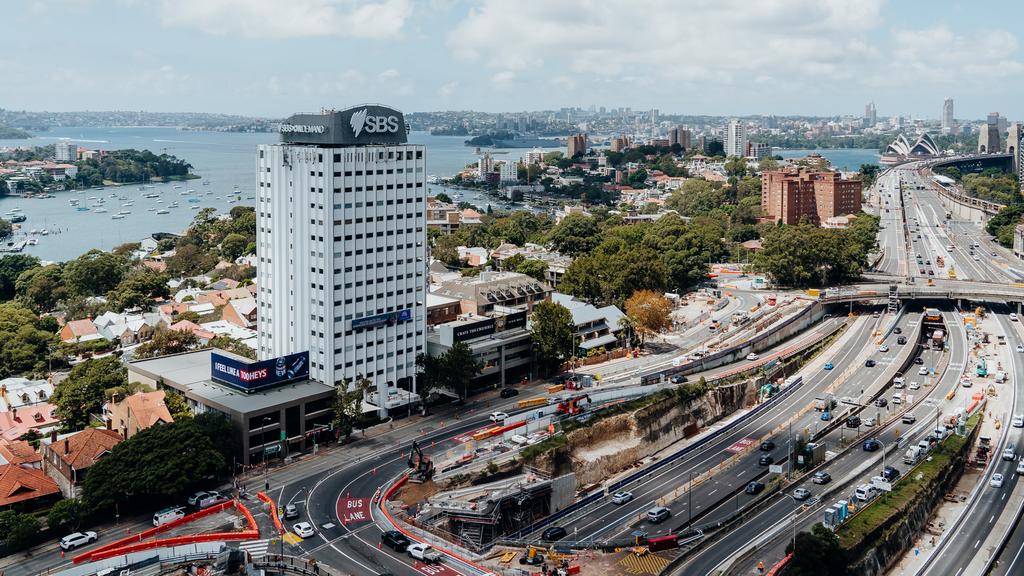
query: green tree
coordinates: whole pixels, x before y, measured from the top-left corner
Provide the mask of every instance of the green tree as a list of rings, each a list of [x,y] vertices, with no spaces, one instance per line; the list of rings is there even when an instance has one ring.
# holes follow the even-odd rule
[[[148,307],[154,299],[166,299],[169,295],[169,288],[167,284],[169,277],[165,274],[156,273],[144,267],[140,267],[133,270],[126,275],[116,287],[107,293],[107,300],[112,310],[123,310]]]
[[[628,180],[631,186],[636,187],[644,187],[649,174],[644,168],[640,168],[629,175]]]
[[[871,186],[875,181],[880,170],[880,166],[876,164],[862,164],[859,169],[859,173],[865,189]]]
[[[221,349],[252,360],[256,360],[256,353],[254,349],[237,339],[225,335],[221,335],[213,338],[208,341],[208,346],[211,347]]]
[[[13,228],[12,224],[6,220],[0,218],[0,239],[6,238],[12,234]],[[0,195],[6,194],[6,184],[0,179]]]
[[[15,289],[18,299],[38,313],[54,310],[57,306],[66,296],[66,291],[63,285],[62,271],[60,265],[50,265],[28,269],[19,275],[15,284]]]
[[[105,295],[119,284],[129,269],[129,261],[124,257],[99,250],[93,249],[76,259],[66,263],[63,268],[64,284],[71,294],[82,297]]]
[[[539,281],[545,281],[548,268],[548,264],[542,260],[530,259],[526,259],[517,265],[514,270],[519,273],[525,274],[534,278]]]
[[[222,256],[227,260],[232,262],[239,257],[245,255],[245,250],[248,245],[249,241],[247,237],[239,233],[231,232],[222,241],[220,246]]]
[[[452,199],[447,194],[442,192],[433,197],[439,202],[448,203],[452,203]]]
[[[443,367],[443,362],[440,357],[431,355],[426,353],[421,353],[416,356],[417,375],[416,380],[418,392],[425,402],[436,391],[445,387],[445,377]]]
[[[181,353],[193,350],[199,349],[200,343],[195,334],[189,331],[183,330],[159,329],[154,334],[151,340],[137,347],[134,354],[134,358],[141,359]]]
[[[57,341],[55,334],[43,328],[53,328],[28,309],[14,302],[0,304],[0,379],[32,371],[39,373],[45,372],[50,349],[56,349]]]
[[[55,386],[51,402],[57,406],[57,411],[61,419],[62,428],[66,431],[81,430],[89,424],[91,414],[100,414],[106,390],[127,385],[126,370],[118,358],[110,356],[88,360],[74,367],[67,377]]]
[[[175,391],[169,389],[165,389],[165,395],[164,402],[173,420],[192,417],[191,409],[188,406],[186,398],[181,394]]]
[[[847,575],[848,554],[841,546],[836,535],[818,522],[812,528],[811,532],[801,532],[796,535],[795,550],[792,542],[787,546],[786,553],[793,553],[793,557],[786,569],[786,574],[796,576],[843,576]]]
[[[563,254],[576,257],[589,253],[597,246],[600,241],[598,224],[592,217],[581,214],[569,214],[557,225],[551,231],[548,236],[548,241],[554,249]]]
[[[535,306],[531,317],[533,346],[540,366],[545,373],[550,374],[575,353],[574,331],[575,327],[572,320],[572,316],[568,309],[558,303],[549,301],[542,301]]]
[[[336,386],[336,394],[334,408],[334,422],[335,430],[339,437],[347,441],[354,430],[355,425],[362,413],[362,402],[367,391],[370,387],[370,381],[360,374],[353,385],[346,379]]]
[[[15,297],[16,289],[16,282],[20,275],[26,271],[36,268],[40,266],[40,260],[36,257],[23,254],[14,254],[0,257],[0,302],[10,300]]]
[[[116,445],[109,454],[97,461],[89,470],[84,487],[84,502],[90,510],[110,509],[116,503],[126,504],[128,508],[139,507],[150,509],[156,504],[178,500],[208,478],[222,473],[226,468],[225,458],[217,449],[213,441],[193,417],[142,430],[127,440]]]
[[[216,412],[208,411],[194,415],[192,419],[202,436],[210,440],[214,449],[221,455],[224,465],[218,470],[218,474],[232,473],[229,463],[235,462],[236,455],[240,453],[242,448],[239,436],[230,419],[226,415]]]
[[[0,511],[0,538],[5,542],[8,553],[24,549],[33,544],[40,530],[40,523],[33,515],[12,510]]]
[[[60,500],[52,507],[47,515],[47,525],[50,530],[57,533],[64,532],[72,532],[77,531],[82,521],[84,515],[84,511],[82,503],[79,499],[73,498],[69,498]]]
[[[444,369],[444,379],[448,388],[461,398],[466,398],[469,386],[474,378],[479,375],[482,369],[482,364],[474,358],[472,351],[464,342],[458,342],[442,356],[442,365]]]
[[[662,294],[648,290],[639,290],[628,298],[625,303],[626,313],[630,320],[630,324],[634,327],[641,340],[641,345],[646,341],[647,337],[661,333],[671,327],[672,322],[671,315],[673,307],[671,301]]]

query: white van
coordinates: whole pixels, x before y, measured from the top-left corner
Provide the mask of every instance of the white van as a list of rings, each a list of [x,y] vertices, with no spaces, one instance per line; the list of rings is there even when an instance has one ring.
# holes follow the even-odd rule
[[[855,498],[862,502],[868,502],[878,495],[878,488],[869,484],[863,484],[858,486],[854,494]]]
[[[995,382],[998,383],[1002,383],[1006,382],[1007,378],[1007,373],[1004,371],[998,371],[995,376]]]
[[[153,517],[152,522],[156,528],[165,524],[179,519],[184,518],[185,514],[182,508],[178,507],[170,507],[156,512]]]

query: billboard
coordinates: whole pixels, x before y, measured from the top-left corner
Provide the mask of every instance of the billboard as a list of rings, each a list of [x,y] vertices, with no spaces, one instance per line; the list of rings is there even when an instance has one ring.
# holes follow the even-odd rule
[[[351,322],[351,329],[358,329],[369,328],[387,324],[393,325],[399,322],[405,322],[411,320],[411,310],[407,309],[354,319]]]
[[[465,340],[489,335],[494,333],[496,329],[494,318],[488,318],[479,321],[459,326],[454,328],[452,336],[454,342],[464,341]]]
[[[339,111],[328,111],[322,114],[296,114],[283,121],[278,128],[283,143],[334,145],[403,144],[407,142],[407,126],[402,113],[394,108],[377,105],[363,105]]]
[[[262,361],[245,361],[213,352],[211,356],[211,379],[223,383],[247,392],[253,392],[257,390],[298,380],[309,379],[309,363],[308,352],[301,352]]]

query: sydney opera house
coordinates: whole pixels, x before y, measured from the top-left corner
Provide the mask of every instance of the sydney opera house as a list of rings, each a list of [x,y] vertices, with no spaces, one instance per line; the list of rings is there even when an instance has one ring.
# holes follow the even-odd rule
[[[941,155],[932,138],[927,134],[921,135],[912,146],[904,135],[900,134],[893,142],[886,147],[880,159],[880,163],[889,165],[896,164],[912,160],[925,159]]]

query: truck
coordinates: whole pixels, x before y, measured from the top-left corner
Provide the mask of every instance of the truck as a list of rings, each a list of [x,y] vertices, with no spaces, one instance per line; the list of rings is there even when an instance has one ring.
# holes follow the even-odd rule
[[[416,543],[408,546],[407,551],[412,558],[427,563],[438,563],[441,559],[441,555],[430,546],[431,545],[420,543]]]
[[[944,258],[941,256],[937,256],[936,259],[936,266],[940,268],[944,268]]]
[[[820,396],[815,398],[815,410],[820,411],[828,411],[837,406],[837,402],[832,395],[827,395],[825,396]]]
[[[904,463],[912,465],[916,463],[921,460],[924,454],[920,446],[913,446],[906,451],[903,459]]]
[[[931,344],[932,348],[940,350],[943,349],[944,343],[944,331],[940,329],[937,329],[932,332],[931,340]]]

